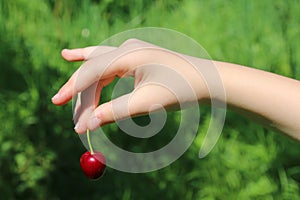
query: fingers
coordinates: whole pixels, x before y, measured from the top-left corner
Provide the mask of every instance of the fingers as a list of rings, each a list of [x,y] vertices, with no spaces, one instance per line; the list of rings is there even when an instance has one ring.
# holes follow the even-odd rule
[[[62,51],[63,58],[69,61],[79,61],[86,60],[76,72],[72,76],[69,80],[59,91],[52,99],[52,102],[57,105],[63,105],[72,99],[73,96],[89,87],[92,83],[113,77],[118,76],[122,77],[122,76],[130,71],[129,69],[130,67],[138,65],[142,63],[143,59],[142,60],[143,51],[139,51],[139,53],[132,53],[134,49],[139,49],[145,46],[149,46],[153,47],[153,45],[135,40],[128,40],[119,48],[108,46],[98,46],[74,49],[72,50],[68,50],[66,49]]]
[[[154,111],[159,110],[165,107],[170,106],[169,101],[175,102],[176,98],[173,93],[169,91],[165,88],[159,85],[147,85],[135,90],[131,93],[125,95],[103,104],[96,108],[89,118],[87,122],[87,126],[90,130],[94,130],[99,127],[113,122],[135,116],[139,116],[147,114]],[[156,95],[160,93],[162,95]]]
[[[56,95],[52,98],[52,102],[56,105],[63,105],[70,101],[74,95],[88,87],[99,79],[99,74],[102,70],[97,71],[97,67],[101,68],[101,55],[105,54],[112,51],[116,49],[115,47],[105,46],[92,46],[94,47],[89,47],[70,50],[66,49],[62,50],[62,54],[63,58],[69,61],[78,61],[91,59],[83,64],[60,89]],[[106,62],[102,65],[105,65],[105,63],[109,63],[110,57],[106,55]],[[93,70],[89,68],[96,65]],[[100,57],[99,60],[95,58]],[[79,74],[83,74],[79,76]],[[101,79],[103,78],[105,77],[101,77]]]
[[[98,104],[100,99],[100,95],[102,88],[101,84],[99,83],[94,83],[88,88],[82,92],[78,94],[74,111],[73,112],[73,118],[75,125],[74,129],[79,133],[83,133],[85,132],[87,128],[86,123],[85,123]]]
[[[99,49],[95,49],[91,55],[93,56],[97,54],[101,54],[101,56],[98,56],[92,59],[90,59],[83,63],[79,69],[73,74],[66,84],[62,86],[57,95],[54,96],[52,100],[54,104],[58,105],[62,105],[70,100],[74,96],[78,93],[83,91],[87,88],[92,84],[96,82],[101,82],[106,79],[112,79],[120,74],[124,74],[129,64],[122,58],[120,58],[120,50],[116,49],[109,52],[103,54],[103,50],[101,46]]]
[[[129,101],[131,93],[126,95],[122,96],[109,102],[107,102],[101,105],[97,108],[95,110],[92,114],[88,120],[87,125],[89,129],[93,130],[97,128],[106,124],[114,122],[118,120],[127,118],[131,115],[129,111]]]
[[[156,52],[154,47],[145,43],[141,43],[133,40],[123,44],[120,48],[100,46],[98,47],[90,47],[79,49],[67,50],[63,50],[62,53],[63,58],[69,61],[86,61],[81,66],[71,77],[67,82],[52,99],[53,103],[57,105],[62,105],[73,99],[71,98],[80,92],[81,103],[80,108],[76,108],[77,112],[75,117],[76,127],[76,132],[83,133],[88,128],[92,130],[99,126],[132,116],[146,114],[152,109],[153,103],[157,102],[158,103],[164,102],[165,96],[159,96],[156,90],[135,90],[133,94],[129,94],[116,99],[110,102],[102,104],[95,110],[96,106],[95,101],[95,94],[99,95],[100,92],[96,92],[94,88],[92,93],[89,87],[95,87],[94,83],[100,83],[100,88],[109,83],[116,76],[122,77],[131,73],[134,74],[135,70],[134,68],[148,62],[153,62],[153,59],[158,59],[157,54],[161,54],[161,50]],[[152,50],[144,49],[145,46],[153,48]],[[110,80],[106,84],[104,80]],[[88,99],[92,96],[93,100]]]
[[[177,71],[170,67],[156,64],[140,66],[135,72],[135,83],[136,87],[132,93],[120,97],[97,107],[91,116],[88,120],[87,125],[89,129],[93,130],[100,126],[113,122],[134,116],[143,115],[164,108],[182,108],[195,102],[197,105],[197,99],[196,90],[190,84],[189,77],[179,71]]]
[[[128,40],[119,48],[108,46],[97,46],[91,47],[81,48],[70,50],[64,49],[61,53],[63,58],[69,61],[78,61],[87,60],[72,76],[69,80],[59,91],[52,99],[52,102],[57,105],[63,105],[72,99],[73,96],[82,91],[88,87],[95,82],[104,79],[110,78],[116,76],[122,76],[128,72],[130,66],[137,65],[142,62],[142,56],[137,55],[133,54],[129,55],[132,50],[137,48],[138,49],[145,46],[149,46],[153,47],[153,45],[143,42],[136,40]]]
[[[103,87],[107,85],[114,80],[112,79],[105,79],[105,80],[95,83],[88,88],[82,92],[78,94],[78,98],[76,102],[75,108],[73,112],[73,119],[75,124],[75,128],[74,128],[77,133],[85,133],[87,128],[87,123],[86,123],[90,117],[93,113],[97,105],[99,104],[101,92]]]

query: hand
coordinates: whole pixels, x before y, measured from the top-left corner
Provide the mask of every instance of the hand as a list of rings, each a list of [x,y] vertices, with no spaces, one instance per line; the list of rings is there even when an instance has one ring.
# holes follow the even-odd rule
[[[199,73],[208,62],[204,60],[197,60],[198,63],[203,61],[203,65],[193,65],[193,58],[135,39],[129,39],[118,48],[107,46],[88,47],[83,49],[63,50],[62,53],[63,58],[69,61],[85,61],[76,71],[67,82],[52,99],[53,103],[57,105],[63,105],[70,101],[78,93],[78,97],[75,110],[75,130],[79,133],[83,133],[88,129],[94,130],[98,127],[115,121],[133,116],[141,115],[164,108],[183,106],[188,103],[195,102],[208,98],[208,91],[204,81]],[[130,93],[109,101],[98,106],[100,99],[102,89],[113,81],[117,77],[126,77],[133,76],[135,80],[134,85],[134,90]]]
[[[299,112],[294,112],[300,108],[300,81],[286,77],[256,69],[229,63],[201,59],[181,54],[138,40],[130,39],[119,47],[102,46],[62,51],[62,56],[69,61],[85,61],[53,98],[53,103],[57,105],[63,105],[72,99],[78,93],[74,120],[76,124],[75,129],[77,133],[84,133],[87,128],[93,130],[99,126],[132,116],[141,115],[164,108],[184,106],[188,103],[200,101],[209,101],[213,104],[224,103],[274,129],[300,140],[300,126],[297,121],[300,117]],[[135,80],[132,92],[102,104],[98,106],[102,89],[113,81],[115,77],[125,77],[133,76]]]

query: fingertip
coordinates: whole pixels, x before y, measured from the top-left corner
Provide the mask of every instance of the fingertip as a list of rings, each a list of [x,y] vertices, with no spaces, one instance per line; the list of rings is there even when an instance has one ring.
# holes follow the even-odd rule
[[[70,61],[81,61],[85,60],[85,56],[86,56],[84,52],[84,49],[78,48],[76,49],[64,49],[61,51],[61,55],[65,60]]]
[[[68,51],[70,51],[70,49],[65,48],[64,50],[63,48],[61,52],[62,54]]]
[[[55,94],[51,99],[52,103],[56,105],[60,105],[61,103],[61,94],[59,93]]]
[[[76,129],[74,127],[75,132],[78,134],[82,134],[86,133],[86,130]]]
[[[64,57],[68,50],[69,52],[69,49],[62,49],[61,52],[62,57]]]
[[[61,51],[61,56],[66,60],[68,61],[72,61],[73,60],[72,55],[72,50],[68,49],[64,49]]]
[[[88,129],[92,130],[92,131],[96,129],[101,126],[101,119],[98,117],[94,115],[93,116],[92,115],[88,121],[87,125]]]
[[[56,100],[60,99],[61,95],[60,93],[56,93],[52,98],[52,101],[58,101]]]
[[[78,122],[77,122],[74,128],[75,132],[79,134],[84,134],[85,133],[87,128],[85,127],[87,126],[83,126],[82,123]]]
[[[117,117],[113,114],[112,107],[112,101],[111,101],[104,103],[97,107],[94,111],[94,113],[92,117],[95,117],[99,119],[99,121],[100,119],[99,126],[101,126],[115,122],[117,119]]]
[[[90,130],[94,130],[104,125],[112,122],[112,121],[109,116],[111,116],[108,113],[109,106],[111,105],[111,102],[107,102],[103,104],[102,104],[96,108],[92,114],[91,115],[88,121],[87,126]]]
[[[66,94],[59,92],[58,93],[54,95],[51,99],[52,103],[58,106],[64,105],[70,101],[72,97],[65,96],[67,95]]]

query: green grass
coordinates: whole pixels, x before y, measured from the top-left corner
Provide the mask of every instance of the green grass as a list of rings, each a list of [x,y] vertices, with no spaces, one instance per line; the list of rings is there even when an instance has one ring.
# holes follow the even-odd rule
[[[108,169],[104,177],[98,182],[89,182],[83,175],[79,167],[79,157],[85,150],[78,137],[73,130],[71,105],[58,108],[51,104],[50,98],[80,64],[71,64],[63,61],[60,55],[60,49],[96,45],[114,34],[133,28],[149,26],[169,28],[181,32],[194,39],[205,48],[213,59],[242,64],[299,79],[300,75],[300,11],[300,2],[296,0],[284,1],[277,0],[229,1],[214,0],[210,1],[139,1],[135,2],[100,0],[81,1],[53,0],[34,1],[17,0],[0,2],[0,58],[2,71],[0,75],[0,123],[0,189],[1,197],[7,199],[152,199],[287,199],[300,199],[299,188],[300,173],[299,144],[284,136],[273,132],[233,112],[229,111],[223,133],[215,148],[205,159],[198,159],[198,153],[209,119],[205,109],[203,121],[200,125],[198,136],[190,148],[180,159],[163,169],[154,172],[142,174],[129,174]],[[131,148],[132,140],[122,136],[118,137],[119,132],[115,125],[104,127],[114,139],[120,138],[118,144]],[[148,145],[144,142],[139,145],[135,143],[136,147],[142,150]],[[89,34],[82,33],[88,30]],[[169,136],[162,137],[167,140]]]

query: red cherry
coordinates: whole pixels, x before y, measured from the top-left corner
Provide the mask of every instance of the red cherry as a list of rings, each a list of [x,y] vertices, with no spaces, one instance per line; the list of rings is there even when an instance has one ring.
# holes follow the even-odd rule
[[[106,162],[105,158],[103,154],[99,152],[95,152],[92,154],[91,152],[87,151],[81,156],[80,161],[80,165],[84,174],[89,178],[92,179],[96,179],[100,178],[103,174],[105,170],[106,166]]]

